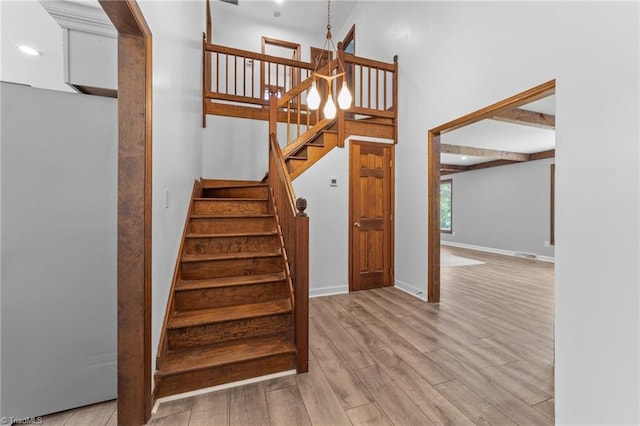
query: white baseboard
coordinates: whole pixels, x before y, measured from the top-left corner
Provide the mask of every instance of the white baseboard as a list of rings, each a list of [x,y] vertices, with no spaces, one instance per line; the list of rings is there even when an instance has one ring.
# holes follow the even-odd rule
[[[401,281],[397,280],[395,282],[395,287],[415,297],[424,301],[428,301],[427,300],[426,288],[422,290],[416,287]]]
[[[327,296],[340,294],[344,294],[349,292],[348,285],[342,285],[340,286],[335,286],[318,288],[309,290],[309,296],[310,298]]]
[[[516,257],[521,257],[523,256],[518,256],[517,252],[508,250],[486,247],[467,244],[455,242],[447,241],[441,241],[441,245],[450,246],[468,249],[486,252],[504,255]],[[538,255],[536,254],[535,260],[543,261],[553,263],[555,263],[555,259],[554,257]]]

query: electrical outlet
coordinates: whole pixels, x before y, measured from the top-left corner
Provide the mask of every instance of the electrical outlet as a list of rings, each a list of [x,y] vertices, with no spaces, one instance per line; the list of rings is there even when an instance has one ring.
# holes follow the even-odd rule
[[[330,186],[333,187],[337,187],[338,185],[337,178],[332,178],[334,177],[330,178]]]

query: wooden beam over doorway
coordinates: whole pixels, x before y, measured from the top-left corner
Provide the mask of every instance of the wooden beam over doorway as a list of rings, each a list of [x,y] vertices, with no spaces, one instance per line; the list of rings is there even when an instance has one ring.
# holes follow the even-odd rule
[[[529,161],[530,157],[529,154],[512,152],[464,146],[441,144],[441,153],[454,154],[478,157],[486,157],[504,160],[515,161]]]
[[[555,116],[553,115],[517,108],[502,110],[498,111],[490,118],[494,120],[510,123],[551,130],[555,130]]]

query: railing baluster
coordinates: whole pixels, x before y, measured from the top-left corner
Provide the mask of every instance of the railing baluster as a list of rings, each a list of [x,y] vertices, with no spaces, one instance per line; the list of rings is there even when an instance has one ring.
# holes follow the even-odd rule
[[[379,92],[379,69],[376,69],[375,76],[376,81],[375,82],[375,91],[376,105],[376,109],[380,110],[379,105],[379,97],[380,99]]]
[[[301,99],[302,95],[300,94],[295,98],[297,99],[296,103],[297,121],[296,119],[297,125],[297,137],[299,137],[301,133]]]
[[[234,56],[234,95],[237,95],[237,86],[238,80],[237,82],[238,72],[237,67],[238,61],[238,57],[236,56]]]
[[[243,60],[243,73],[242,71],[243,77],[243,96],[246,96],[246,57],[244,57]]]
[[[224,87],[225,89],[224,93],[229,93],[229,55],[225,55],[225,76],[224,74],[225,83]]]
[[[371,109],[371,69],[373,68],[369,67],[368,68],[368,108]]]
[[[387,70],[383,71],[384,77],[384,109],[386,112],[387,108]]]
[[[251,97],[254,98],[255,98],[255,69],[256,61],[255,59],[251,61]]]
[[[219,81],[220,73],[220,68],[219,59],[220,55],[217,51],[216,54],[216,92],[219,92],[220,90],[220,85]]]
[[[360,65],[360,102],[358,106],[362,107],[364,105],[363,102],[363,91],[364,93],[363,86],[363,67],[364,66]]]

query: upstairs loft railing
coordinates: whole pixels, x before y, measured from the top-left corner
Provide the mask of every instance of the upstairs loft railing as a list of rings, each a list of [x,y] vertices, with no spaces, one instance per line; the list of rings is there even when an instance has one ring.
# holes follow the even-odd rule
[[[269,137],[269,165],[268,180],[273,202],[272,208],[277,217],[280,230],[282,250],[288,267],[287,276],[293,295],[295,341],[297,359],[296,364],[298,373],[308,372],[308,310],[309,284],[308,280],[309,244],[309,219],[305,213],[306,205],[306,200],[300,198],[296,199],[291,180],[285,164],[281,149],[275,134],[271,133]]]
[[[230,116],[264,120],[269,120],[269,98],[272,93],[279,99],[277,116],[279,140],[286,146],[302,137],[321,121],[321,113],[308,110],[306,97],[313,78],[315,64],[208,43],[205,36],[203,47],[204,63],[203,94],[203,114]],[[398,69],[397,58],[390,64],[345,53],[339,43],[338,54],[345,68],[345,78],[353,96],[353,105],[346,113],[338,111],[338,133],[345,119],[366,118],[389,121],[394,124],[397,117],[397,81]],[[338,62],[336,58],[321,70],[324,74],[337,72]],[[335,99],[343,81],[339,77],[332,87]]]

